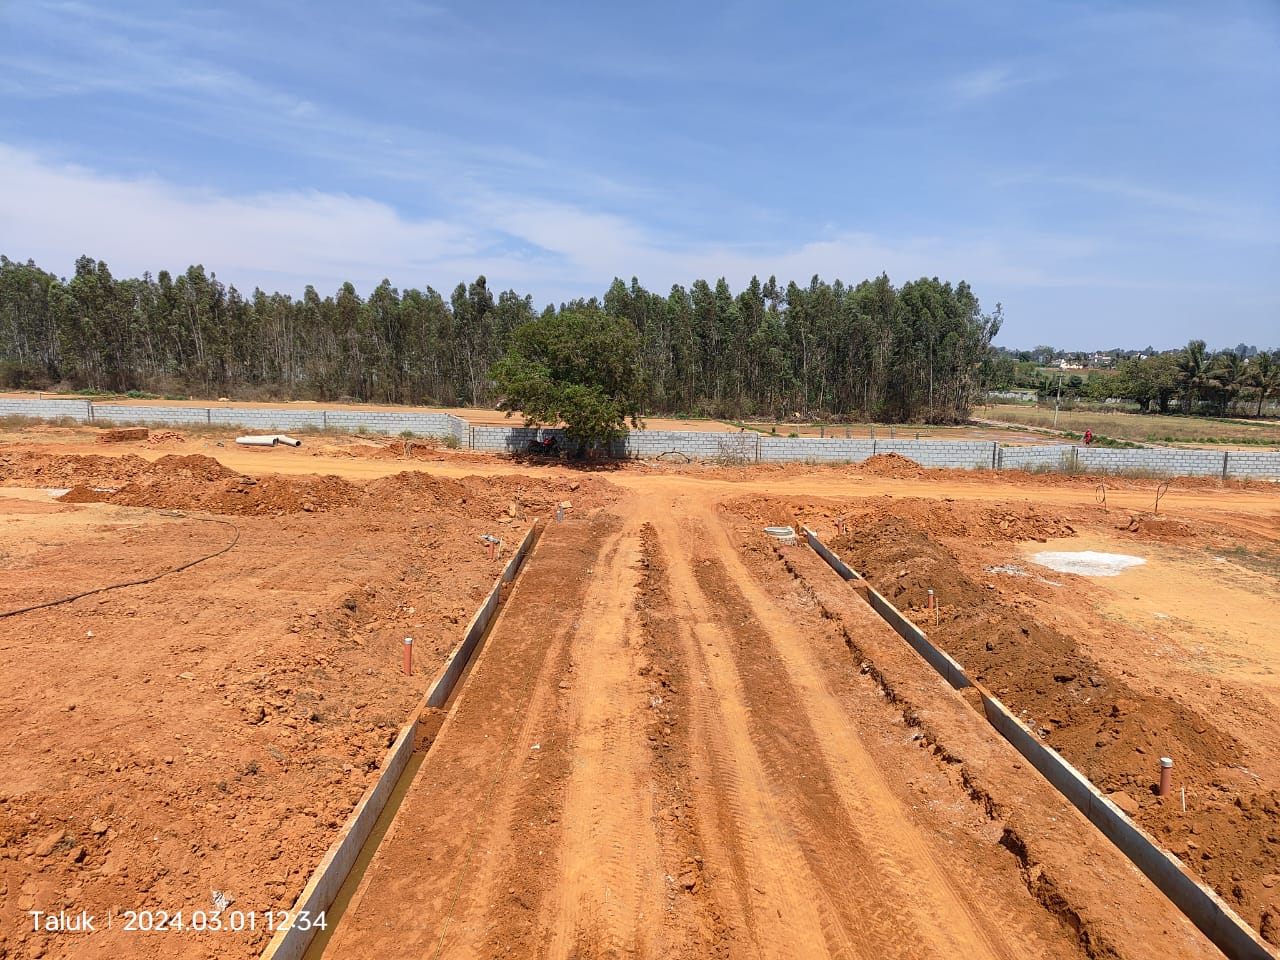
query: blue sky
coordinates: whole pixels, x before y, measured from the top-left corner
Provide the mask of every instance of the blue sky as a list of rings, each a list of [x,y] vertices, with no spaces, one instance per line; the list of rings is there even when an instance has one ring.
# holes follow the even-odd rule
[[[805,283],[813,274],[854,282],[886,271],[896,283],[926,275],[971,282],[987,310],[1002,302],[1007,320],[998,342],[1012,347],[1174,347],[1201,336],[1213,347],[1280,343],[1280,2],[1006,2],[635,4],[235,2],[208,4],[0,1],[0,252],[65,275],[82,252],[106,260],[118,277],[201,263],[241,289],[332,292],[348,278],[365,295],[385,276],[395,285],[448,289],[483,272],[493,287],[531,293],[538,305],[603,292],[615,274],[657,290],[724,275],[736,291],[754,274]]]

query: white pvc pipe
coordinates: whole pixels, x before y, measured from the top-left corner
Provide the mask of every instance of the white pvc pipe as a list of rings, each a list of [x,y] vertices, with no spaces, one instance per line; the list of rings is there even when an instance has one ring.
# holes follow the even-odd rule
[[[263,436],[246,436],[237,438],[235,442],[240,445],[255,446],[274,446],[281,444],[293,447],[300,447],[303,441],[283,435],[265,435]]]

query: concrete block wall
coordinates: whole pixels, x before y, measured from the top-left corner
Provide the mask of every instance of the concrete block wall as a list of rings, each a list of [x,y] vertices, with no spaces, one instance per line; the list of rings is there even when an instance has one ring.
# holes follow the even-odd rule
[[[295,431],[311,428],[324,428],[326,412],[317,410],[209,408],[208,424],[245,428],[252,432]]]
[[[994,469],[998,458],[998,445],[990,441],[875,440],[875,453],[879,455],[895,453],[908,458],[925,467],[956,469]]]
[[[82,422],[89,421],[91,414],[92,405],[89,400],[80,398],[70,399],[52,399],[0,398],[0,416],[19,416],[42,419],[55,419],[70,418]]]
[[[657,457],[664,453],[675,451],[696,460],[711,459],[724,456],[740,456],[753,463],[757,455],[755,434],[686,432],[682,431],[633,431],[611,446],[610,453],[615,456],[636,457]],[[565,443],[563,431],[556,429],[544,429],[498,426],[475,426],[470,428],[469,445],[474,449],[494,452],[523,453],[534,438],[558,437]]]
[[[92,403],[92,420],[95,422],[103,420],[118,424],[162,424],[179,426],[186,425],[207,425],[209,421],[209,410],[205,408],[168,406],[133,406]],[[255,411],[243,411],[249,413]]]
[[[760,462],[816,461],[825,462],[861,462],[874,454],[876,441],[869,439],[817,438],[796,438],[758,435]]]
[[[1274,451],[1232,450],[1227,453],[1227,476],[1238,477],[1245,477],[1280,481],[1280,453]]]
[[[467,423],[454,416],[441,413],[362,410],[330,410],[324,412],[323,428],[344,430],[355,432],[362,430],[380,434],[393,435],[408,431],[420,436],[456,436],[464,446]]]
[[[215,408],[118,405],[95,403],[91,405],[91,419],[123,423],[155,423],[177,425],[220,425],[240,428],[249,432],[294,431],[309,429],[330,429],[354,432],[362,431],[390,435],[410,431],[419,436],[455,436],[465,447],[469,426],[464,420],[449,414],[432,412],[298,408]]]
[[[955,469],[995,468],[998,445],[990,441],[953,441],[817,438],[799,438],[759,436],[759,461],[766,462],[807,461],[824,462],[861,462],[872,456],[895,453],[913,460],[922,466]]]
[[[742,459],[748,462],[756,462],[759,435],[751,432],[638,431],[628,433],[621,444],[624,455],[632,457],[656,457],[668,452],[677,452],[696,460],[710,460],[718,458]]]
[[[1144,470],[1160,475],[1201,476],[1223,476],[1224,456],[1223,451],[1169,448],[1120,449],[1077,447],[1076,451],[1080,468],[1088,473],[1118,473],[1131,470]]]
[[[1068,470],[1073,462],[1073,447],[1060,445],[1020,446],[1003,446],[999,448],[997,459],[997,469],[1034,471],[1041,470]]]
[[[635,431],[612,445],[609,453],[619,457],[655,457],[674,451],[696,460],[732,459],[747,462],[861,462],[876,454],[897,453],[925,467],[960,469],[1038,470],[1076,470],[1099,474],[1143,471],[1156,476],[1206,476],[1280,481],[1280,450],[1200,450],[1169,448],[1116,449],[1059,445],[1006,446],[990,441],[894,439],[792,438],[746,432]],[[561,431],[527,429],[517,425],[471,426],[467,421],[446,413],[405,410],[340,410],[316,408],[249,408],[142,406],[97,403],[79,397],[66,399],[0,398],[0,416],[15,415],[46,419],[70,418],[82,422],[109,421],[122,424],[223,425],[255,432],[284,432],[308,429],[367,430],[392,436],[409,430],[417,436],[456,437],[460,447],[502,453],[523,453],[534,436],[561,435]]]
[[[513,454],[524,453],[532,440],[555,436],[564,444],[563,431],[556,429],[542,429],[500,426],[468,426],[467,434],[462,444],[476,450]]]

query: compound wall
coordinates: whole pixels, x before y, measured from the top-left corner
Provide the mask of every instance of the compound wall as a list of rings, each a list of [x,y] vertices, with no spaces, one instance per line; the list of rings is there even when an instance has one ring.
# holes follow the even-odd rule
[[[1166,447],[1121,449],[1059,445],[1009,446],[992,441],[778,437],[754,432],[643,431],[633,431],[609,447],[614,457],[655,458],[671,452],[695,460],[728,463],[776,462],[857,463],[876,455],[894,453],[929,468],[1013,470],[1263,479],[1280,481],[1280,450],[1203,450]],[[419,436],[453,437],[462,448],[509,454],[524,453],[534,438],[563,434],[558,430],[539,430],[517,426],[474,426],[450,414],[430,411],[220,407],[152,406],[99,403],[82,398],[58,399],[0,398],[0,415],[53,419],[68,418],[85,423],[151,424],[181,426],[218,425],[263,432],[333,429],[394,435],[408,431]]]

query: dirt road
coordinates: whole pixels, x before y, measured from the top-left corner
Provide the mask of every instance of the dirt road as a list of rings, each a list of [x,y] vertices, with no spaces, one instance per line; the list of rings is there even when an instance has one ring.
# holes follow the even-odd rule
[[[259,452],[217,447],[197,437],[123,446],[46,440],[49,431],[0,455],[0,524],[0,594],[11,608],[165,570],[221,547],[225,527],[198,518],[231,518],[241,533],[234,550],[172,577],[0,622],[0,739],[10,770],[0,792],[0,956],[253,957],[267,933],[46,936],[30,929],[26,909],[207,909],[212,890],[228,890],[250,911],[289,905],[372,774],[382,750],[429,678],[400,676],[400,642],[414,633],[428,673],[448,649],[501,562],[486,557],[477,536],[510,530],[571,500],[566,522],[549,525],[325,956],[1124,956],[1213,956],[1204,939],[951,692],[809,551],[775,552],[759,527],[777,522],[848,528],[839,550],[917,620],[927,587],[945,600],[932,634],[1106,790],[1126,794],[1138,818],[1261,931],[1277,936],[1280,852],[1274,620],[1280,520],[1274,488],[1177,480],[1152,516],[1153,481],[1108,479],[1104,505],[1093,478],[941,474],[890,457],[855,467],[672,468],[647,463],[593,471],[439,451],[408,459],[397,445]],[[1034,575],[1032,542],[1141,554],[1149,564],[1110,583]],[[1189,806],[1182,812],[1151,794],[1152,758],[1174,750]]]
[[[893,728],[891,712],[850,705],[871,696],[854,663],[815,609],[784,605],[753,578],[708,499],[685,497],[658,511],[636,502],[618,516],[551,526],[539,544],[456,707],[450,714],[325,956],[448,956],[1079,957],[1077,939],[1029,895],[1014,861],[992,836],[957,838],[956,810],[970,806],[958,786],[941,779],[928,758],[907,752],[905,787],[900,726],[889,741],[862,728],[868,721]],[[956,857],[957,844],[987,846],[984,854]]]

